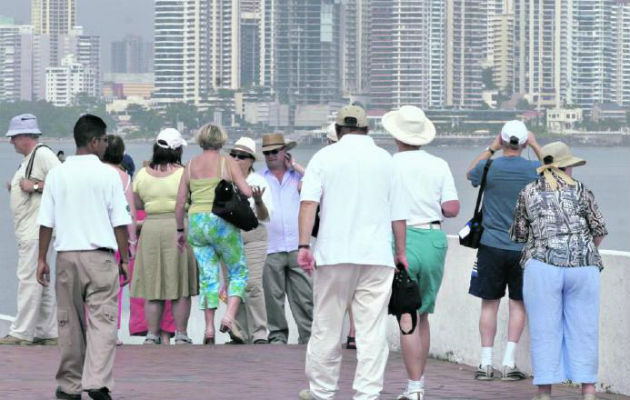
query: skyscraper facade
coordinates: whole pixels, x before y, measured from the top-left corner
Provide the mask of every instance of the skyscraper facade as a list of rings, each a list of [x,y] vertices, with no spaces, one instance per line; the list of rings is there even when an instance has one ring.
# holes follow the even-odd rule
[[[161,102],[192,102],[196,104],[209,97],[211,91],[221,88],[237,89],[240,85],[239,62],[239,0],[156,0],[154,28],[155,32],[154,57],[154,69],[156,90],[155,97]]]
[[[341,3],[340,12],[340,27],[339,32],[340,36],[339,61],[342,69],[341,80],[341,85],[344,95],[360,95],[367,94],[369,90],[369,61],[368,57],[369,31],[369,0],[347,0]]]
[[[33,30],[32,26],[24,25],[14,25],[11,20],[0,17],[0,102],[7,101],[19,101],[17,100],[30,101],[33,99],[32,76],[33,44]]]
[[[446,0],[446,52],[445,105],[457,108],[478,108],[482,103],[482,92],[483,88],[482,77],[483,63],[487,53],[487,39],[486,0]]]
[[[392,109],[410,103],[424,108],[443,105],[445,98],[444,86],[446,61],[445,56],[446,35],[445,35],[446,9],[442,1],[424,0],[397,0],[393,1],[370,1],[370,23],[369,82],[372,106],[381,109]]]
[[[242,87],[248,87],[258,85],[260,81],[261,37],[261,17],[260,2],[256,1],[247,1],[243,0],[241,3],[240,16],[240,83]]]
[[[111,72],[116,73],[130,73],[134,74],[145,73],[150,73],[153,69],[153,44],[149,42],[144,41],[142,37],[135,35],[128,35],[119,41],[112,42],[111,47]]]
[[[313,0],[308,2],[300,0],[285,0],[277,2],[275,9],[274,58],[274,85],[280,102],[292,104],[326,104],[339,98],[341,90],[340,86],[339,43],[339,3],[333,0]]]
[[[607,42],[611,45],[612,49],[609,53],[612,57],[611,76],[606,92],[610,94],[611,102],[628,107],[630,107],[630,0],[613,0],[611,5],[610,26],[611,30],[610,35],[611,41]]]
[[[34,28],[35,35],[46,35],[50,36],[51,46],[50,60],[53,65],[59,65],[63,55],[58,50],[57,42],[60,35],[66,35],[72,32],[76,24],[76,0],[31,0],[31,23]]]

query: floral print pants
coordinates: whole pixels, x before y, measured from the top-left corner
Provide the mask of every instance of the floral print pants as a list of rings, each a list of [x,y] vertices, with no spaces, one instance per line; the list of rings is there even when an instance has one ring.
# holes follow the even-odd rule
[[[212,213],[194,213],[189,216],[189,225],[188,240],[193,249],[194,254],[197,260],[199,271],[199,281],[200,309],[213,309],[218,307],[220,283],[219,271],[222,262],[227,268],[229,283],[227,288],[229,296],[239,296],[243,302],[248,278],[248,271],[245,258],[243,241],[239,229]]]

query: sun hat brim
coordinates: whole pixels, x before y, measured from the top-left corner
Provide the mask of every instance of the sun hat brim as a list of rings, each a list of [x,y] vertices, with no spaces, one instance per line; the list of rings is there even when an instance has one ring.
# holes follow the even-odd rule
[[[286,148],[287,151],[292,149],[296,147],[297,145],[298,144],[294,141],[289,141],[284,144],[275,144],[264,146],[262,147],[262,151],[273,151],[271,150]]]
[[[397,123],[398,111],[391,111],[382,116],[381,121],[382,125],[387,132],[396,139],[403,143],[413,146],[422,146],[428,144],[433,141],[436,135],[436,130],[434,124],[429,119],[425,119],[422,132],[408,132],[401,128]]]
[[[251,151],[251,149],[249,149],[244,146],[235,145],[230,148],[230,151],[236,150],[241,152],[246,153],[254,157],[254,160],[258,160],[258,158],[259,158],[257,154]]]
[[[23,134],[40,135],[42,135],[42,132],[38,129],[12,129],[14,130],[10,130],[4,135],[7,137],[11,137]]]
[[[574,167],[582,166],[586,164],[586,160],[573,156],[571,156],[571,157],[565,160],[560,161],[559,164],[559,168],[563,168]]]

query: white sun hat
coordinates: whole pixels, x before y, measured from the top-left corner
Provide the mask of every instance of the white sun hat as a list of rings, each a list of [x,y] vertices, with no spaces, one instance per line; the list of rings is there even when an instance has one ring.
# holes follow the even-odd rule
[[[255,141],[251,138],[247,137],[240,137],[235,143],[231,150],[235,150],[240,151],[247,153],[251,155],[256,159],[258,158],[256,152],[256,145]]]
[[[436,132],[435,126],[426,116],[423,110],[415,106],[405,105],[398,110],[392,111],[385,114],[382,118],[382,124],[385,130],[396,139],[403,143],[413,146],[420,146],[428,144],[435,138]]]
[[[528,130],[525,124],[521,121],[515,120],[511,120],[504,124],[501,130],[501,139],[506,143],[512,145],[512,147],[516,147],[521,146],[525,144],[528,138]],[[518,141],[518,146],[514,142]]]
[[[333,121],[326,129],[326,135],[327,139],[333,142],[337,142],[338,141],[338,137],[336,131],[335,123]]]
[[[181,134],[177,129],[171,128],[166,128],[161,131],[156,138],[156,142],[159,147],[166,149],[170,149],[174,150],[182,146],[187,146],[187,142],[183,138]]]
[[[23,134],[41,135],[42,133],[38,127],[37,118],[32,114],[22,114],[16,116],[12,118],[9,124],[9,128],[5,136],[11,137]]]

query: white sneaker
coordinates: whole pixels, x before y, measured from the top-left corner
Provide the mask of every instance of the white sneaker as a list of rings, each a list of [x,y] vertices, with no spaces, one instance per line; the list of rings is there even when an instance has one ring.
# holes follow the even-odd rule
[[[424,398],[424,389],[418,389],[420,390],[410,392],[406,391],[404,393],[397,397],[397,400],[423,400]]]

